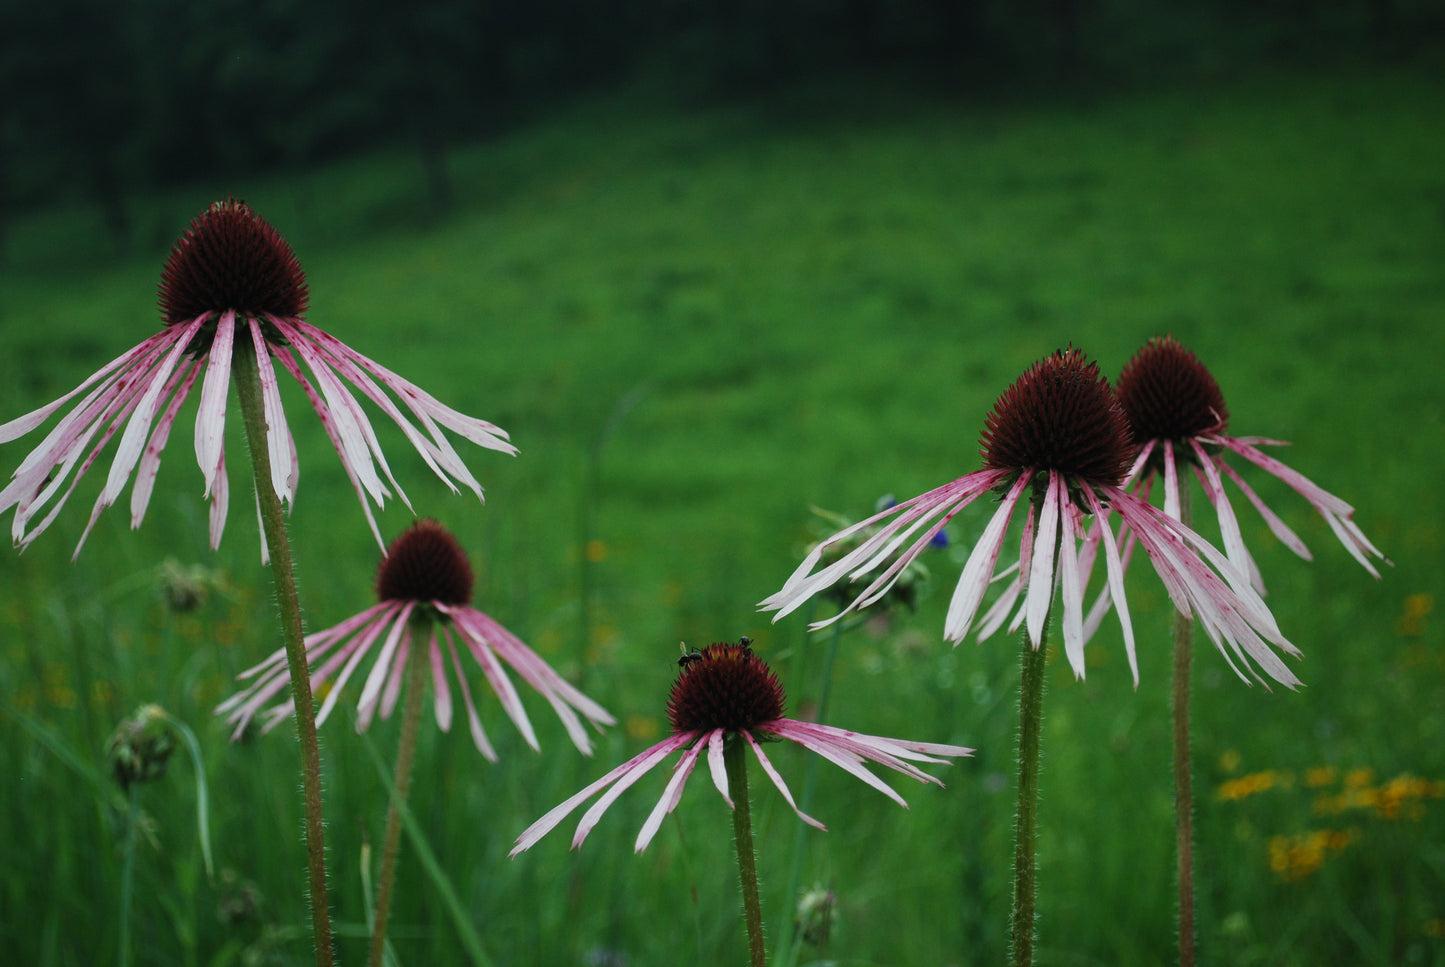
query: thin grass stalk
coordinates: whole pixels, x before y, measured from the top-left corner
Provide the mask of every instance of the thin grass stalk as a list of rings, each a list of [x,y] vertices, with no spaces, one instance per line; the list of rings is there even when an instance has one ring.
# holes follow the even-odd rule
[[[733,802],[733,826],[747,934],[751,967],[766,967],[763,930],[756,869],[756,859],[752,833],[750,804],[747,779],[746,742],[741,736],[733,735],[725,745],[724,758],[729,787],[729,794]]]
[[[806,844],[807,828],[805,824],[797,823],[789,876],[785,898],[787,915],[784,920],[786,941],[778,950],[780,967],[793,967],[797,960],[801,944],[801,937],[794,914],[794,907],[800,886],[802,862]],[[843,622],[837,621],[832,625],[820,684],[819,698],[815,720],[824,723],[830,698],[832,673],[840,641],[845,628]],[[816,788],[818,758],[810,755],[807,762],[804,785],[799,803],[803,813],[811,813]],[[801,687],[805,662],[803,658],[809,649],[806,631],[800,650],[798,678]],[[811,614],[807,624],[811,624]]]
[[[120,894],[120,908],[119,943],[117,961],[118,967],[129,967],[130,959],[134,872],[137,847],[139,820],[139,782],[131,782],[128,791],[127,821]]]
[[[375,912],[368,963],[370,967],[380,967],[383,960],[387,927],[402,826],[400,808],[407,798],[422,711],[427,660],[427,650],[418,633],[411,643],[405,682],[406,693],[394,780],[395,795],[391,798],[385,833]]]
[[[267,545],[288,661],[297,732],[302,761],[303,796],[312,929],[318,967],[332,967],[334,960],[327,893],[320,761],[313,700],[304,645],[304,633],[292,557],[281,500],[272,483],[260,375],[254,347],[239,339],[233,354],[233,377],[239,395],[265,541]]]
[[[1194,885],[1192,767],[1190,714],[1192,642],[1193,622],[1189,615],[1176,611],[1173,626],[1174,637],[1172,695],[1174,785],[1175,789],[1179,967],[1195,967],[1195,908]],[[1184,526],[1192,526],[1191,502],[1189,488],[1180,487],[1180,516]]]
[[[1036,914],[1036,874],[1037,818],[1039,795],[1041,712],[1047,645],[1048,616],[1046,616],[1040,642],[1033,648],[1026,629],[1022,635],[1017,807],[1013,902],[1011,924],[1010,963],[1015,967],[1031,967],[1034,961]]]

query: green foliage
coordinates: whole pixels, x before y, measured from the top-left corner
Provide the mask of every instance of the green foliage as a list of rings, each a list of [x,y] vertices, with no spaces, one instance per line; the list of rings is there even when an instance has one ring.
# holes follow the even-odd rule
[[[983,414],[1012,377],[1040,355],[1073,342],[1114,373],[1148,336],[1172,331],[1208,364],[1228,398],[1235,430],[1293,441],[1287,462],[1358,507],[1360,524],[1396,564],[1377,584],[1351,560],[1302,501],[1271,480],[1249,479],[1314,550],[1314,563],[1297,561],[1240,505],[1280,626],[1304,651],[1297,694],[1245,686],[1205,644],[1196,660],[1202,963],[1445,962],[1445,802],[1421,800],[1421,814],[1371,826],[1313,875],[1283,883],[1271,866],[1270,838],[1336,827],[1335,816],[1313,824],[1309,799],[1218,798],[1221,756],[1233,751],[1242,771],[1323,767],[1445,779],[1442,544],[1445,138],[1438,77],[1399,70],[1252,76],[1230,86],[987,106],[842,90],[677,116],[609,100],[453,158],[457,206],[441,220],[426,216],[412,158],[382,155],[277,181],[201,185],[153,199],[144,228],[158,240],[146,258],[95,265],[97,227],[78,209],[17,220],[0,300],[0,420],[46,403],[152,331],[161,242],[217,196],[242,195],[289,238],[309,273],[312,321],[459,408],[506,426],[522,454],[463,453],[488,492],[487,506],[447,494],[385,425],[377,430],[419,512],[439,518],[474,555],[478,603],[620,718],[585,761],[532,695],[540,757],[487,701],[483,718],[502,760],[488,765],[461,730],[422,730],[410,810],[494,961],[505,963],[735,964],[743,951],[726,809],[701,773],[651,849],[634,857],[630,844],[665,780],[655,775],[618,801],[580,852],[567,851],[568,825],[516,860],[505,857],[517,833],[551,806],[659,737],[679,639],[695,646],[748,634],[781,674],[794,710],[816,699],[816,685],[788,675],[803,638],[800,615],[771,626],[753,607],[793,569],[815,505],[858,516],[886,492],[908,497],[974,469]],[[280,645],[249,501],[238,490],[222,550],[209,553],[187,408],[173,438],[145,524],[130,533],[124,500],[103,516],[78,563],[68,560],[104,472],[97,467],[49,533],[23,555],[0,554],[0,702],[43,726],[52,743],[0,713],[0,948],[19,964],[91,965],[116,950],[123,827],[114,802],[56,749],[96,766],[114,723],[143,702],[158,702],[197,733],[203,747],[218,879],[207,883],[194,830],[194,788],[174,773],[141,790],[153,835],[138,845],[132,933],[135,964],[299,964],[307,961],[297,754],[286,728],[233,743],[209,711],[235,688],[234,676]],[[836,671],[832,725],[979,748],[977,756],[940,772],[948,788],[901,787],[908,812],[824,764],[802,878],[837,894],[832,954],[845,964],[999,963],[1006,945],[1017,655],[1008,639],[949,648],[939,640],[949,591],[986,508],[956,521],[953,549],[929,559],[936,589],[914,616],[847,636]],[[1160,964],[1172,952],[1172,838],[1167,717],[1169,612],[1160,584],[1138,568],[1130,584],[1142,678],[1134,691],[1115,625],[1094,639],[1086,682],[1053,660],[1044,703],[1040,963]],[[336,458],[296,387],[282,385],[302,464],[292,531],[308,628],[329,626],[369,603],[376,549]],[[344,962],[363,950],[362,859],[382,835],[387,788],[341,713],[322,728],[332,889]],[[464,964],[466,950],[418,853],[404,847],[391,938],[401,964]],[[765,916],[779,938],[796,817],[755,771],[755,817]],[[183,613],[167,606],[165,561],[205,564],[214,591]],[[797,791],[806,759],[789,745],[774,760]],[[231,426],[232,484],[244,479],[240,428]],[[369,734],[384,755],[396,745],[395,721]],[[410,520],[395,504],[381,518],[388,537]],[[3,447],[8,474],[31,440]]]

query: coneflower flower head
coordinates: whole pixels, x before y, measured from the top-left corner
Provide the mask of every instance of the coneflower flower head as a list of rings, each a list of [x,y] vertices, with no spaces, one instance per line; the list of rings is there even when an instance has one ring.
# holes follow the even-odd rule
[[[1124,367],[1117,382],[1115,392],[1128,418],[1133,442],[1141,447],[1154,440],[1169,440],[1179,445],[1202,433],[1224,431],[1228,423],[1229,413],[1217,381],[1196,356],[1172,337],[1152,338]]]
[[[409,528],[393,542],[389,551],[379,562],[375,582],[378,601],[408,600],[466,606],[471,602],[474,579],[469,560],[454,536],[435,522],[423,520]]]
[[[1172,336],[1151,338],[1125,366],[1118,380],[1117,395],[1131,425],[1134,441],[1141,450],[1129,478],[1146,498],[1155,479],[1163,478],[1165,513],[1177,519],[1180,515],[1180,469],[1191,466],[1218,519],[1222,538],[1230,561],[1262,592],[1264,587],[1256,564],[1244,544],[1238,521],[1222,485],[1227,475],[1249,499],[1278,538],[1303,559],[1312,557],[1306,546],[1224,459],[1230,451],[1272,474],[1303,496],[1322,516],[1350,554],[1374,576],[1380,577],[1369,557],[1384,558],[1353,521],[1354,508],[1258,449],[1262,446],[1282,446],[1283,442],[1257,437],[1233,437],[1226,432],[1230,415],[1217,381],[1197,357]]]
[[[273,316],[301,318],[307,307],[309,295],[302,266],[285,238],[241,200],[230,199],[212,204],[196,218],[174,245],[162,270],[158,301],[165,326],[180,325],[218,309],[230,308],[243,316],[262,318]],[[210,338],[202,338],[206,326],[186,351],[202,354],[210,348]],[[214,338],[214,325],[208,335]]]
[[[916,762],[943,763],[945,757],[968,756],[972,750],[957,746],[890,739],[784,718],[785,692],[768,666],[753,650],[745,637],[738,642],[715,643],[679,658],[680,670],[668,697],[667,710],[673,734],[602,777],[547,813],[518,837],[510,855],[514,856],[532,846],[582,804],[603,789],[608,789],[581,818],[571,844],[578,847],[620,795],[675,751],[684,750],[663,793],[639,833],[634,851],[644,850],[660,828],[663,819],[678,806],[686,782],[704,751],[713,783],[729,807],[733,807],[724,762],[725,743],[746,742],[777,789],[804,822],[823,830],[823,824],[798,810],[790,790],[760,745],[770,740],[790,740],[828,759],[905,807],[904,799],[864,766],[866,762],[877,762],[921,782],[943,784],[911,763]]]
[[[1033,645],[1038,648],[1057,588],[1061,598],[1064,647],[1076,675],[1083,677],[1085,633],[1082,599],[1100,544],[1104,551],[1109,598],[1117,603],[1131,670],[1138,681],[1132,626],[1124,600],[1123,565],[1112,529],[1105,524],[1084,533],[1084,518],[1117,517],[1143,544],[1178,609],[1196,613],[1215,644],[1256,660],[1274,679],[1292,685],[1298,681],[1265,642],[1294,653],[1260,599],[1207,541],[1121,488],[1136,452],[1125,413],[1096,365],[1072,347],[1044,358],[1025,371],[999,398],[986,420],[981,442],[983,469],[874,515],[819,544],[779,591],[760,604],[781,617],[843,578],[853,581],[878,572],[846,609],[819,626],[876,602],[940,530],[964,507],[985,494],[997,493],[1000,502],[964,567],[948,609],[944,638],[957,642],[970,632],[990,583],[1013,574],[1008,587],[979,621],[978,638],[985,638],[1004,625],[1017,602],[1010,629],[1023,624]],[[1021,505],[1027,507],[1017,560],[995,574],[1011,518]],[[867,531],[871,535],[842,557],[822,565],[833,547]]]
[[[423,646],[428,652],[436,721],[442,732],[450,729],[453,708],[448,663],[460,689],[474,743],[493,762],[498,758],[482,727],[459,652],[470,652],[507,713],[532,748],[540,747],[518,693],[502,666],[507,665],[549,702],[580,751],[591,755],[591,742],[578,713],[599,729],[614,722],[613,716],[560,676],[514,634],[471,605],[473,576],[470,564],[458,541],[437,522],[422,519],[394,540],[378,567],[375,585],[379,603],[334,627],[308,636],[305,643],[313,690],[327,695],[317,715],[318,728],[330,715],[350,680],[368,655],[376,655],[358,700],[357,731],[367,728],[377,712],[389,718],[399,698],[410,648]],[[290,681],[284,648],[239,677],[257,681],[218,707],[239,737],[254,717],[264,712],[264,730],[271,729],[295,709],[290,700],[275,701]]]
[[[785,703],[784,691],[774,673],[752,650],[749,643],[722,643],[709,645],[698,654],[683,656],[681,669],[667,701],[667,713],[674,734],[722,729],[734,732],[756,728],[765,723],[782,717]]]
[[[195,451],[210,509],[210,544],[218,546],[226,520],[229,494],[224,448],[227,399],[235,353],[254,353],[259,373],[272,487],[281,500],[293,502],[300,466],[282,405],[273,360],[297,380],[336,450],[379,545],[383,545],[369,501],[380,505],[393,491],[410,506],[390,470],[369,418],[343,382],[350,384],[396,423],[428,466],[455,492],[462,483],[481,499],[481,489],[442,431],[449,430],[482,447],[515,454],[505,432],[492,424],[458,413],[391,371],[301,319],[309,296],[302,267],[283,237],[243,202],[232,199],[212,204],[193,221],[174,246],[163,268],[159,292],[162,330],[115,359],[60,399],[0,426],[0,445],[35,430],[77,395],[83,397],[24,460],[0,495],[0,512],[15,507],[11,538],[23,548],[46,529],[117,432],[121,435],[109,471],[77,549],[77,554],[102,510],[114,504],[133,475],[131,527],[140,525],[152,493],[162,454],[181,407],[199,379],[201,386],[195,426]]]
[[[1035,474],[1035,497],[1041,497],[1050,472],[1063,474],[1066,480],[1098,488],[1116,486],[1127,471],[1132,457],[1127,419],[1096,363],[1087,360],[1082,352],[1072,349],[1056,353],[1034,364],[1001,395],[986,418],[979,451],[987,469]]]

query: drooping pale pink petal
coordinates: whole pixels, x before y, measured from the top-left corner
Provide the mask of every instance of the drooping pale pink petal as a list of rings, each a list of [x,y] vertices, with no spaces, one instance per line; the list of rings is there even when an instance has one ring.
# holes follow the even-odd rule
[[[403,605],[396,619],[394,620],[371,671],[368,675],[358,702],[357,730],[361,731],[368,727],[374,714],[394,653],[400,644],[407,625],[407,620],[415,606],[413,602],[407,601]]]
[[[693,732],[670,736],[607,773],[549,811],[525,830],[518,838],[508,856],[514,857],[532,846],[570,814],[599,791],[620,780],[627,779],[628,787],[674,750],[694,741],[699,734]],[[578,839],[574,839],[574,849],[586,835],[579,825]]]
[[[814,594],[835,583],[854,570],[888,544],[899,529],[937,505],[937,490],[886,509],[843,530],[815,546],[778,592],[759,603],[760,610],[778,610],[775,621],[790,613]],[[890,517],[894,518],[853,549],[815,574],[810,573],[825,552],[861,530],[878,524]]]
[[[1298,651],[1280,634],[1271,614],[1246,583],[1230,586],[1224,582],[1234,577],[1233,569],[1219,552],[1208,549],[1222,569],[1218,575],[1200,554],[1189,549],[1190,542],[1202,552],[1207,543],[1182,525],[1129,494],[1121,492],[1110,496],[1113,506],[1128,521],[1139,538],[1179,610],[1187,615],[1192,610],[1215,642],[1220,636],[1243,657],[1247,655],[1275,680],[1292,688],[1299,684],[1298,678],[1287,668],[1261,636],[1290,654]],[[1193,535],[1193,541],[1187,541],[1185,535]]]
[[[705,734],[689,747],[674,767],[674,772],[664,791],[639,832],[634,847],[634,853],[642,853],[660,828],[662,820],[675,809],[679,802],[685,782],[691,774],[702,749],[710,744],[711,735],[719,734],[724,730],[715,730],[711,733]]]
[[[429,467],[453,492],[458,492],[452,477],[468,486],[480,499],[484,499],[481,488],[444,436],[433,428],[434,441],[421,433],[368,374],[354,363],[350,356],[336,352],[332,345],[341,346],[335,340],[315,342],[316,348],[341,376],[358,388],[398,426]]]
[[[1164,452],[1164,468],[1165,514],[1175,520],[1182,520],[1182,503],[1178,473],[1172,441],[1164,440],[1162,444]]]
[[[372,374],[397,395],[430,430],[434,421],[452,430],[477,445],[511,454],[518,452],[510,443],[507,433],[493,424],[461,413],[441,403],[421,389],[390,370],[337,340],[329,334],[303,321],[298,321],[298,325],[315,343],[328,346],[334,354],[347,357]],[[440,432],[432,430],[434,437],[440,437]]]
[[[1354,508],[1343,500],[1325,491],[1302,474],[1256,448],[1251,442],[1272,442],[1222,436],[1205,441],[1221,444],[1278,478],[1304,497],[1324,518],[1348,552],[1373,576],[1380,578],[1379,572],[1366,555],[1378,558],[1388,563],[1388,559],[1368,540],[1353,520]]]
[[[204,496],[209,497],[219,456],[224,444],[225,414],[231,374],[236,315],[234,310],[228,309],[220,316],[209,352],[205,378],[202,388],[195,427],[195,451],[198,464],[206,475]]]
[[[1031,572],[1035,541],[1036,517],[1036,504],[1030,499],[1026,506],[1024,522],[1019,541],[1019,555],[1017,563],[1017,578],[1020,593],[1027,591],[1027,580]],[[1014,634],[1022,627],[1027,611],[1027,597],[1025,593],[1022,600],[1008,625],[1008,634]],[[987,637],[981,634],[976,639],[981,642]]]
[[[997,575],[994,581],[1013,575],[1005,589],[979,620],[977,635],[979,641],[985,640],[997,632],[1007,619],[1023,588],[1023,581],[1018,575],[1019,566],[1016,562]]]
[[[440,732],[449,732],[452,715],[452,702],[438,641],[434,629],[428,644],[433,687],[435,718]],[[418,683],[412,687],[420,687]]]
[[[166,409],[158,421],[137,468],[135,481],[132,488],[131,511],[131,529],[139,527],[151,496],[159,469],[161,454],[166,445],[180,405],[186,399],[201,368],[199,361],[181,365],[173,379],[181,382],[173,394],[169,388],[165,392],[169,399]]]
[[[1060,537],[1060,519],[1065,486],[1062,475],[1050,469],[1048,485],[1040,511],[1038,531],[1033,551],[1026,599],[1027,617],[1026,624],[1029,640],[1034,648],[1041,647],[1044,625],[1050,610],[1055,582],[1055,546]]]
[[[347,463],[369,495],[379,505],[383,505],[390,493],[377,475],[363,424],[368,422],[364,413],[322,360],[309,342],[299,336],[292,337],[292,327],[284,327],[282,332],[287,334],[292,348],[308,366],[324,401],[324,406],[340,441],[343,462]]]
[[[1150,457],[1155,449],[1157,441],[1149,440],[1141,446],[1133,461],[1130,469],[1119,486],[1126,489],[1136,480],[1147,465]]]
[[[759,744],[748,731],[744,730],[741,734],[745,737],[765,772],[788,804],[802,821],[822,831],[826,831],[827,827],[822,823],[799,809],[787,785]],[[729,805],[733,804],[729,798]]]
[[[1244,542],[1236,516],[1225,492],[1216,464],[1197,442],[1191,441],[1196,458],[1195,473],[1207,500],[1215,511],[1227,558],[1238,571],[1258,589],[1263,589],[1262,579]]]
[[[1105,602],[1111,599],[1117,603],[1126,652],[1136,689],[1139,683],[1139,676],[1135,641],[1125,592],[1124,579],[1125,568],[1135,540],[1131,530],[1122,561],[1113,534],[1108,525],[1108,511],[1103,507],[1092,488],[1084,487],[1084,492],[1105,550],[1107,593],[1100,598]],[[1088,642],[1107,608],[1101,608],[1096,604],[1082,630],[1083,641]],[[1093,611],[1099,611],[1097,619]]]
[[[350,647],[351,657],[329,690],[316,717],[318,727],[322,725],[340,699],[346,686],[359,665],[371,652],[372,646],[384,631],[388,634],[381,656],[375,660],[371,674],[374,678],[379,672],[384,677],[387,672],[387,661],[397,646],[406,622],[401,608],[389,607],[384,613],[384,618],[375,621],[364,630]],[[312,674],[313,687],[326,680],[326,668]]]
[[[379,706],[379,714],[384,721],[389,719],[400,697],[402,688],[405,683],[411,645],[412,628],[409,626],[404,634],[403,640],[393,656],[390,667],[387,672]]]
[[[131,410],[143,391],[141,382],[156,361],[165,355],[171,334],[164,332],[150,338],[97,373],[70,394],[41,409],[6,424],[7,440],[36,426],[82,390],[94,386],[25,457],[13,475],[12,481],[0,493],[0,513],[14,505],[17,509],[11,536],[16,543],[24,543],[26,523],[66,481],[67,475],[100,427],[110,421],[112,427],[103,439],[108,440],[118,420]],[[38,535],[53,517],[52,513],[31,535]],[[95,457],[93,453],[84,465],[87,469]],[[83,469],[76,475],[76,481],[85,474]]]
[[[894,561],[892,566],[839,614],[814,624],[815,628],[826,626],[886,592],[903,569],[926,548],[933,535],[959,510],[1008,476],[1005,471],[980,471],[888,508],[843,530],[815,546],[779,591],[760,602],[759,609],[777,611],[774,621],[793,611],[813,595],[847,576],[857,577],[869,572],[897,552],[899,547],[920,528],[927,526],[928,530]],[[865,528],[875,528],[875,532],[849,552],[816,573],[811,573],[826,552]]]
[[[898,793],[862,765],[863,758],[825,733],[799,730],[788,733],[788,737],[843,769],[906,808],[908,804]],[[768,724],[776,729],[778,722]]]
[[[139,401],[118,445],[118,449],[102,492],[102,498],[106,506],[113,505],[141,454],[159,403],[159,397],[185,348],[207,317],[203,315],[185,326],[170,327],[180,331],[163,360],[150,377],[148,387]]]
[[[345,445],[338,433],[335,421],[328,408],[289,351],[276,353],[276,358],[301,386],[338,456],[362,508],[370,529],[379,546],[385,551],[386,544],[382,537],[364,489],[351,465]]]
[[[1312,560],[1312,554],[1302,540],[1264,502],[1229,463],[1222,460],[1217,465],[1241,490],[1260,514],[1274,535],[1287,547],[1307,562]]]
[[[277,496],[288,504],[294,504],[295,490],[299,475],[299,465],[296,459],[294,440],[289,430],[279,392],[279,385],[271,360],[271,355],[258,320],[250,317],[247,322],[257,363],[260,380],[272,485]]]
[[[67,502],[76,487],[133,409],[137,401],[137,394],[121,398],[108,408],[103,418],[93,422],[72,440],[59,468],[51,475],[50,482],[28,499],[22,499],[17,505],[13,521],[12,538],[23,549],[45,531]],[[43,507],[66,480],[72,466],[95,432],[100,429],[104,419],[110,419],[99,439],[81,462],[64,493],[53,505],[45,516],[26,533],[25,529],[31,515]],[[76,548],[75,555],[106,505],[103,495],[95,501],[90,519]],[[15,483],[29,486],[33,483],[28,476],[16,479]]]
[[[489,761],[494,762],[498,761],[498,756],[487,738],[475,706],[466,677],[462,669],[455,646],[449,631],[444,628],[443,632],[452,661],[452,665],[457,677],[462,693],[468,717],[469,726],[474,743],[481,754]]]
[[[900,772],[918,781],[940,785],[941,781],[913,766],[911,762],[947,764],[947,760],[936,756],[954,757],[971,755],[974,750],[947,744],[908,741],[864,734],[821,724],[788,719],[778,719],[759,727],[759,731],[769,732],[794,741],[801,741],[805,738],[822,742],[864,760],[873,761]]]
[[[1082,630],[1083,612],[1083,589],[1080,578],[1076,546],[1075,522],[1072,514],[1064,513],[1061,519],[1062,531],[1058,554],[1060,595],[1063,608],[1062,623],[1066,654],[1076,676],[1081,679],[1085,676],[1084,643]]]
[[[168,341],[164,332],[146,340],[107,363],[74,389],[48,404],[0,425],[0,444],[8,443],[27,434],[42,424],[69,401],[98,383],[104,382],[113,372],[127,370],[138,358],[151,352],[157,344]],[[39,451],[47,449],[53,440],[49,436],[35,449]]]
[[[464,608],[453,608],[440,602],[433,602],[434,606],[453,619],[454,625],[473,656],[481,666],[493,690],[507,715],[522,733],[525,740],[535,751],[541,748],[519,695],[501,665],[487,636],[466,619],[479,612]]]
[[[574,834],[571,846],[574,850],[579,847],[607,809],[628,789],[675,749],[698,740],[698,733],[693,732],[675,736],[652,747],[651,753],[632,769],[619,776],[609,789],[584,814]]]
[[[14,504],[16,508],[11,537],[19,546],[25,547],[46,529],[112,437],[134,409],[144,392],[155,369],[153,363],[166,354],[168,343],[154,342],[153,353],[137,360],[132,368],[117,374],[114,380],[98,386],[48,434],[45,441],[28,455],[16,472],[14,480],[0,494],[0,511]],[[71,470],[102,427],[106,428],[98,441],[85,457],[65,492],[46,516],[26,534],[26,524],[66,482]],[[103,499],[97,501],[97,509],[106,506]]]
[[[462,633],[482,641],[519,674],[525,682],[545,698],[563,723],[574,744],[586,755],[591,755],[591,740],[574,710],[582,712],[597,728],[615,723],[613,717],[604,709],[565,680],[511,632],[484,613],[472,608],[453,606],[438,602],[434,606],[450,617]]]
[[[730,794],[728,779],[726,773],[724,755],[724,746],[725,730],[718,729],[712,731],[709,735],[708,763],[711,777],[715,786],[731,810],[735,807]]]
[[[1025,475],[1020,475],[1001,502],[967,560],[950,602],[945,622],[945,639],[957,643],[966,635],[989,584],[1002,546],[1008,523],[1028,482]]]
[[[211,476],[212,482],[209,517],[209,539],[211,551],[218,550],[227,516],[229,497],[229,484],[225,468],[225,453],[223,449],[218,456],[217,466]]]

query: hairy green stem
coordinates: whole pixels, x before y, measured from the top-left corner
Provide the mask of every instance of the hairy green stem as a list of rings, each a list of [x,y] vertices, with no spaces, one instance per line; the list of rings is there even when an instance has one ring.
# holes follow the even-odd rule
[[[296,588],[294,568],[281,499],[275,491],[272,481],[259,367],[254,347],[248,339],[237,339],[231,371],[239,395],[265,540],[268,548],[288,663],[302,765],[304,811],[312,926],[318,967],[331,967],[334,958],[327,895],[320,759],[313,700],[306,657],[300,605]]]
[[[423,627],[414,627],[415,636],[409,645],[405,687],[406,694],[392,794],[385,833],[373,929],[368,962],[369,967],[381,967],[402,825],[400,807],[406,802],[422,712],[427,664],[427,643],[420,640]]]
[[[1011,926],[1011,964],[1015,967],[1028,967],[1034,962],[1036,881],[1036,845],[1040,763],[1041,711],[1046,658],[1047,616],[1042,637],[1037,647],[1031,647],[1026,629],[1023,634],[1021,669],[1017,807],[1013,902]]]
[[[1193,815],[1190,710],[1192,642],[1193,622],[1190,615],[1176,611],[1174,618],[1173,680],[1172,684],[1173,750],[1176,826],[1179,964],[1183,967],[1192,967],[1195,963],[1195,931],[1193,837]],[[1186,526],[1191,526],[1190,491],[1181,485],[1180,501],[1181,522]]]
[[[766,967],[763,932],[752,830],[746,766],[746,739],[740,735],[730,735],[725,745],[724,758],[729,787],[729,795],[733,802],[733,826],[744,912],[747,929],[751,967]]]

